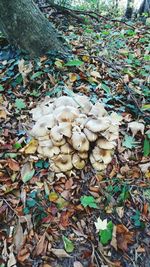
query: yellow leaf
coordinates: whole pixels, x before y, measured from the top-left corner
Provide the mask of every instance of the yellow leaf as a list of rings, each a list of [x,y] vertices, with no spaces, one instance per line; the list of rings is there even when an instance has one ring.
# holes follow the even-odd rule
[[[54,202],[56,202],[59,197],[57,193],[55,192],[51,192],[49,195],[49,201]]]
[[[85,54],[82,58],[83,61],[85,62],[89,62],[90,61],[90,57],[86,55]]]
[[[34,139],[32,139],[24,148],[19,151],[26,153],[24,154],[34,154],[36,152],[38,145],[38,141]]]
[[[69,73],[69,78],[70,82],[75,82],[77,79],[77,77],[76,73]]]

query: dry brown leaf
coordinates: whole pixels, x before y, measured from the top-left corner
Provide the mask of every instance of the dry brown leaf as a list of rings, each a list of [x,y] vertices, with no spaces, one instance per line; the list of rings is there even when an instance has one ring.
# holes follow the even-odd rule
[[[24,240],[24,236],[22,227],[19,221],[18,224],[19,225],[17,225],[15,234],[13,240],[13,244],[14,242],[16,252],[18,252],[21,248],[23,244]]]
[[[38,255],[42,254],[43,250],[44,252],[45,246],[45,239],[46,233],[44,233],[41,237],[37,244],[37,245],[35,249],[35,255],[40,256]]]
[[[30,252],[26,249],[28,248],[25,248],[20,251],[19,252],[17,255],[17,258],[19,262],[23,262],[29,258],[30,254]]]
[[[70,82],[75,82],[77,79],[77,74],[75,73],[69,73],[69,78]]]
[[[116,235],[117,241],[117,245],[119,249],[123,251],[127,251],[128,249],[128,245],[133,243],[134,239],[133,241],[133,237],[134,233],[129,231],[123,224],[118,224],[120,225],[117,225]]]
[[[7,114],[5,110],[0,108],[0,118],[5,119],[6,119],[7,115]]]
[[[20,167],[18,162],[15,160],[10,158],[7,160],[9,168],[14,171],[19,171]]]
[[[54,255],[58,257],[65,258],[65,257],[70,258],[71,256],[67,253],[66,252],[64,249],[56,249],[52,248],[51,251]]]

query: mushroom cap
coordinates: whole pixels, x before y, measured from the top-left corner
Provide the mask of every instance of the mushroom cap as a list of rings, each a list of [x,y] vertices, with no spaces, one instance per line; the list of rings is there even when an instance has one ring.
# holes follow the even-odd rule
[[[69,137],[70,138],[72,134],[72,130],[71,132],[72,128],[72,124],[69,122],[61,122],[60,124],[59,122],[60,132],[64,135],[62,136]]]
[[[32,109],[30,112],[32,115],[33,120],[36,121],[40,119],[43,115],[42,109],[41,106],[37,106],[37,107]]]
[[[57,108],[61,106],[68,106],[77,107],[78,106],[75,100],[74,99],[74,98],[67,96],[62,96],[58,98],[54,101],[55,108],[56,107]]]
[[[114,132],[109,132],[111,131],[107,130],[103,132],[101,132],[101,135],[105,137],[108,141],[113,141],[118,139],[119,135],[118,131]]]
[[[116,142],[114,141],[108,141],[107,139],[103,138],[99,138],[96,143],[99,148],[106,149],[114,149],[116,145]]]
[[[70,154],[74,151],[73,150],[69,144],[67,143],[66,143],[60,147],[60,150],[62,154]]]
[[[82,159],[87,159],[88,157],[88,152],[78,152],[79,157]]]
[[[106,165],[104,163],[96,161],[91,153],[90,157],[90,161],[92,165],[95,170],[100,171],[104,170],[106,167]]]
[[[41,137],[48,134],[50,129],[55,125],[55,120],[53,115],[52,114],[50,115],[46,115],[39,119],[35,124],[32,129],[30,133],[32,133],[30,134],[36,137]]]
[[[51,140],[50,139],[46,140],[48,139],[44,140],[40,140],[38,141],[39,145],[39,146],[44,147],[51,147],[49,148],[53,147],[53,144]]]
[[[85,161],[79,157],[79,156],[76,152],[74,155],[73,153],[72,162],[73,166],[77,169],[83,169],[85,166]]]
[[[76,98],[75,99],[78,105],[78,106],[82,113],[88,114],[92,107],[92,104],[87,96],[84,95],[80,96],[82,95],[78,95],[74,97]]]
[[[111,124],[116,125],[120,125],[120,123],[122,120],[123,119],[121,115],[119,115],[115,112],[112,112],[109,117],[110,117]]]
[[[98,138],[97,134],[93,132],[86,128],[83,129],[85,130],[83,130],[87,138],[90,142],[92,142],[96,141],[97,137]]]
[[[99,102],[97,102],[92,108],[89,113],[89,115],[91,115],[95,118],[99,118],[104,116],[108,114],[106,110],[105,109],[103,104]]]
[[[66,172],[72,169],[73,165],[72,164],[71,155],[63,154],[59,154],[59,155],[53,158],[53,162],[56,167],[60,169],[61,172]]]
[[[79,114],[79,116],[74,120],[73,125],[74,126],[78,126],[82,129],[83,129],[86,123],[89,119],[88,118],[85,114]]]
[[[39,146],[38,149],[38,153],[42,154],[45,158],[46,157],[51,158],[59,154],[60,153],[60,149],[59,148],[54,146],[52,147],[43,147]]]
[[[78,127],[74,127],[72,137],[71,136],[72,144],[73,148],[78,151],[83,152],[88,151],[89,149],[89,142],[86,137],[84,133],[78,130],[78,128],[81,129]]]
[[[91,131],[95,133],[100,132],[105,130],[109,127],[110,123],[109,120],[104,117],[97,119],[91,119],[86,123],[85,127],[87,128]]]
[[[66,142],[66,141],[63,137],[62,140],[58,141],[55,141],[51,136],[52,144],[53,142],[54,146],[58,146],[59,147],[65,144]]]
[[[63,138],[63,135],[60,130],[61,130],[59,126],[57,125],[56,125],[51,129],[50,134],[51,138],[56,142],[60,142]]]
[[[76,118],[77,118],[79,114],[79,110],[77,108],[69,106],[61,106],[57,108],[56,108],[54,112],[53,113],[55,117],[58,122],[71,122]]]
[[[100,149],[99,147],[95,146],[96,147],[92,150],[92,154],[95,160],[95,161],[102,162],[105,164],[109,164],[111,162],[112,158],[112,150],[106,149],[108,150],[104,149]]]

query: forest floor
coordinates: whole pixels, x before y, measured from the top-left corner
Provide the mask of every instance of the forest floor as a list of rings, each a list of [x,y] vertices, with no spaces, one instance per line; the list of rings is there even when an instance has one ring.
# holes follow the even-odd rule
[[[72,56],[48,55],[35,60],[30,60],[18,50],[9,46],[4,37],[0,38],[1,49],[0,54],[1,63],[0,68],[1,75],[0,94],[0,241],[0,267],[22,266],[65,267],[92,267],[96,266],[121,267],[150,267],[150,136],[149,117],[150,105],[148,101],[150,94],[148,86],[149,82],[149,70],[150,50],[148,28],[139,22],[126,24],[108,19],[101,18],[99,23],[93,19],[87,18],[87,24],[78,24],[75,20],[56,14],[51,10],[52,20],[68,41],[72,50]],[[30,129],[33,123],[31,117],[30,110],[47,95],[52,96],[71,95],[72,92],[88,95],[93,103],[98,100],[102,101],[108,111],[115,111],[123,116],[117,147],[112,161],[104,173],[96,173],[89,164],[84,171],[76,171],[68,178],[62,175],[55,175],[51,172],[48,160],[41,159],[35,151],[30,135]],[[104,219],[107,219],[107,226],[111,224],[110,232],[106,230],[104,239],[101,239],[101,232],[96,229],[103,229]],[[24,76],[18,66],[18,61],[24,57],[26,69]],[[129,129],[128,124],[133,121],[137,122],[133,130]],[[45,12],[51,12],[45,8]]]

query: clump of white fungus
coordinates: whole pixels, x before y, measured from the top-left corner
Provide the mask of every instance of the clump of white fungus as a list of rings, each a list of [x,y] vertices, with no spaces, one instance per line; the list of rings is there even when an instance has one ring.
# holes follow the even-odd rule
[[[46,97],[46,99],[31,111],[35,124],[31,131],[31,135],[38,140],[38,153],[45,158],[49,158],[51,169],[56,173],[69,171],[75,168],[80,170],[84,168],[89,159],[94,169],[98,171],[104,170],[110,162],[111,162],[119,132],[119,125],[122,118],[114,112],[109,115],[102,103],[98,102],[93,105],[87,96],[74,95],[74,97],[64,96],[57,98],[52,98]]]

